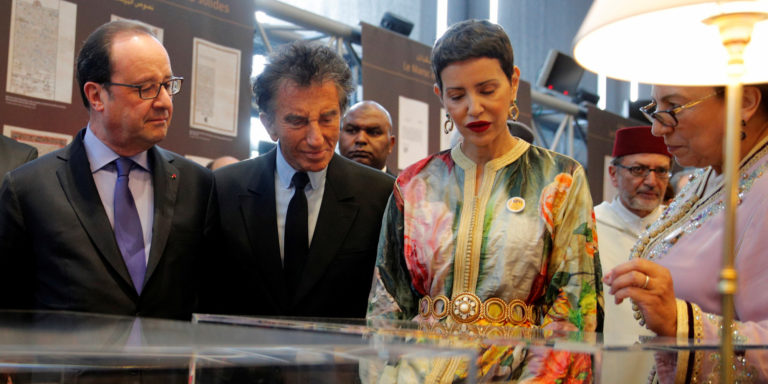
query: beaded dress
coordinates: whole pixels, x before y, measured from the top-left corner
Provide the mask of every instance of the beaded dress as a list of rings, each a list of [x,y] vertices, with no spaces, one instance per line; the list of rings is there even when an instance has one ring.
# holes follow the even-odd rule
[[[724,219],[723,181],[710,167],[697,172],[659,220],[642,236],[633,250],[633,256],[647,258],[669,269],[672,276],[677,303],[678,323],[677,338],[682,341],[692,340],[697,344],[717,345],[722,324],[721,298],[717,288],[722,260],[722,231]],[[748,344],[768,344],[768,210],[768,137],[753,149],[741,162],[739,173],[739,204],[737,208],[735,248],[735,267],[738,273],[738,289],[734,297],[735,307],[734,342]],[[718,382],[720,356],[716,349],[656,355],[657,373],[661,382]],[[757,349],[737,352],[733,363],[737,382],[768,382],[768,351]]]

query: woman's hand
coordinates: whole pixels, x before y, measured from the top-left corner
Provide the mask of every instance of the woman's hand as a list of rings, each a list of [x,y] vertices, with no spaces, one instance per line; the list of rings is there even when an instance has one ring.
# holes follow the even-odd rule
[[[643,259],[633,259],[614,268],[604,276],[603,282],[610,286],[610,293],[614,295],[616,304],[620,304],[625,299],[629,298],[639,307],[645,319],[646,327],[660,336],[668,336],[672,337],[676,335],[677,321],[677,310],[672,279],[671,275],[667,269],[651,261]]]

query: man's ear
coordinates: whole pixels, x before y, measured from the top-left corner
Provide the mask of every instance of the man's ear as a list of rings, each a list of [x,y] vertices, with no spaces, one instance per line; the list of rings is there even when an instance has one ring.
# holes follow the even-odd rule
[[[389,148],[388,152],[390,155],[396,143],[396,138],[394,135],[390,135],[389,138]]]
[[[91,110],[100,111],[100,112],[104,110],[104,98],[108,96],[103,86],[94,82],[86,82],[83,87],[84,92],[87,100],[88,100]]]
[[[617,173],[617,167],[611,164],[608,168],[609,175],[611,180],[611,184],[616,188],[618,189],[618,183],[617,176],[616,171]]]
[[[265,128],[270,137],[273,141],[277,141],[278,139],[277,133],[274,128],[272,120],[264,113],[260,113],[259,116],[260,120],[262,124]]]

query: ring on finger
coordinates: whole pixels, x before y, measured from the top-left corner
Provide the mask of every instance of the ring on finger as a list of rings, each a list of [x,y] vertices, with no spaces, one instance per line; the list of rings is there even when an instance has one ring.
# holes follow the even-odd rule
[[[645,275],[645,281],[642,287],[640,288],[642,289],[646,289],[648,285],[650,279],[648,275]]]

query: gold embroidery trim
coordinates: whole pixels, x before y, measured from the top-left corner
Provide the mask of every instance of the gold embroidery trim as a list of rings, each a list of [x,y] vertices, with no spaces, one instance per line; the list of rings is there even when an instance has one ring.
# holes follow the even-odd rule
[[[688,311],[686,301],[678,299],[676,299],[677,317],[677,324],[676,337],[678,345],[687,345],[689,338],[688,334],[689,326]],[[680,350],[677,355],[677,359],[675,379],[674,383],[684,383],[686,376],[689,357],[689,351],[685,350]]]
[[[694,337],[693,344],[701,344],[703,337],[703,321],[702,312],[699,306],[693,303],[691,303],[693,318],[689,320],[693,322]],[[692,381],[696,382],[701,370],[702,361],[703,359],[703,352],[694,350],[694,366],[692,372]]]
[[[464,170],[465,174],[463,198],[465,203],[462,210],[456,237],[456,244],[454,260],[454,282],[452,292],[452,296],[460,295],[464,292],[475,292],[479,273],[480,253],[482,246],[485,212],[499,170],[510,164],[522,156],[529,149],[530,144],[521,140],[517,140],[514,146],[502,156],[486,163],[483,169],[483,174],[479,187],[476,185],[477,165],[461,151],[460,145],[454,146],[451,152],[451,156],[457,165]]]
[[[419,322],[419,330],[427,335],[440,338],[453,337],[458,337],[463,338],[468,337],[493,338],[539,339],[552,336],[554,331],[537,328],[530,328],[508,325],[494,325],[464,324],[445,322],[429,323],[431,322]]]

